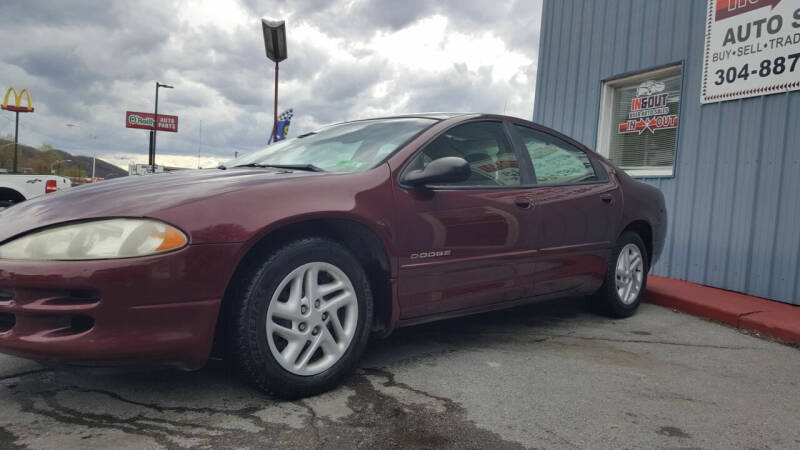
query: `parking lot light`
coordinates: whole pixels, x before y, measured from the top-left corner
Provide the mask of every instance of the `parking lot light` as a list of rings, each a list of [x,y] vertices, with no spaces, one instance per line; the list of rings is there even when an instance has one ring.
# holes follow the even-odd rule
[[[63,161],[64,163],[68,162],[72,162],[72,160],[68,159],[64,160],[59,160],[51,164],[51,174],[57,174],[57,172],[54,172],[54,166],[57,164],[60,170],[60,165]]]
[[[157,126],[158,118],[158,92],[159,88],[166,88],[170,89],[174,88],[173,86],[156,82],[155,100],[154,121],[153,125],[151,146],[149,162],[152,172],[155,173],[155,165],[156,143]]]
[[[267,58],[275,62],[274,105],[274,119],[272,137],[274,143],[277,139],[277,129],[278,115],[277,111],[278,105],[278,91],[279,63],[287,58],[287,46],[286,39],[285,20],[277,21],[262,19],[262,27]]]

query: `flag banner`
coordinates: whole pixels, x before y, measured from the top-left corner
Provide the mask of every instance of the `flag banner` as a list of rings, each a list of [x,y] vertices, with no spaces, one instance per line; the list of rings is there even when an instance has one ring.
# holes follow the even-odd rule
[[[291,120],[293,116],[293,109],[288,109],[280,114],[278,118],[277,127],[277,131],[275,139],[275,142],[283,140],[287,138],[288,133]]]

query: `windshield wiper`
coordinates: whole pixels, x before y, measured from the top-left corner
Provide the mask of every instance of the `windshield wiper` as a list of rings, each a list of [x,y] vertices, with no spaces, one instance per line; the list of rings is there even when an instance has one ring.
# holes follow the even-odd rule
[[[297,170],[317,172],[324,172],[324,169],[321,168],[312,164],[270,164],[250,163],[248,164],[238,165],[234,167],[250,167],[269,168],[273,168],[293,170]]]

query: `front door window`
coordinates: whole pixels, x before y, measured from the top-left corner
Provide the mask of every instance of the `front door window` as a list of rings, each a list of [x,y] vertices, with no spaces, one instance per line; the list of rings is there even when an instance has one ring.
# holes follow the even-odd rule
[[[423,168],[436,159],[454,156],[463,158],[471,165],[471,177],[466,181],[441,185],[442,186],[477,187],[511,187],[520,185],[520,170],[514,150],[507,138],[501,122],[486,121],[469,123],[452,128],[427,145],[411,164],[412,169]]]

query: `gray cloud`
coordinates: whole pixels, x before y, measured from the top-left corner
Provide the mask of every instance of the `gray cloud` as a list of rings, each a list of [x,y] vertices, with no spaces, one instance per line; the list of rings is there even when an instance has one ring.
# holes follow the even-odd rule
[[[123,122],[125,110],[152,111],[154,81],[175,83],[176,89],[161,92],[159,111],[180,116],[180,133],[159,133],[159,154],[196,155],[199,142],[199,126],[202,119],[204,153],[226,158],[236,151],[263,147],[272,121],[272,65],[265,58],[259,20],[261,16],[286,17],[289,28],[289,59],[281,65],[281,109],[293,107],[296,115],[291,135],[328,123],[386,113],[441,110],[501,112],[511,104],[510,112],[529,118],[532,105],[541,8],[539,2],[506,0],[492,3],[474,0],[430,1],[417,0],[295,1],[245,1],[240,5],[248,20],[227,27],[213,23],[187,23],[180,15],[196,5],[160,2],[113,1],[70,1],[3,2],[0,6],[0,17],[16,19],[4,21],[4,44],[0,49],[0,87],[27,87],[33,94],[37,112],[26,117],[20,132],[22,142],[37,145],[45,143],[86,153],[146,155],[146,131],[125,129]],[[531,63],[509,78],[498,78],[489,66],[471,67],[462,60],[432,72],[427,67],[396,63],[396,55],[370,46],[374,37],[399,32],[436,14],[447,18],[447,32],[477,38],[488,32],[505,42],[506,49],[525,56]],[[301,29],[316,29],[320,38],[293,35]],[[0,119],[0,133],[7,134],[12,122]],[[67,122],[81,125],[68,129]]]

